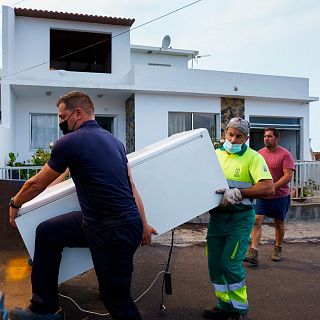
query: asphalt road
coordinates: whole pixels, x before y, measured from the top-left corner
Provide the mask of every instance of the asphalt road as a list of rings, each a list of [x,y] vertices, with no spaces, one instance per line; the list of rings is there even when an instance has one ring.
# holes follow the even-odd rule
[[[247,267],[247,281],[250,309],[249,319],[261,320],[268,319],[299,320],[320,319],[320,243],[299,243],[297,244],[286,244],[284,251],[285,258],[282,262],[276,263],[269,260],[272,249],[272,245],[263,245],[260,250],[261,262],[260,267]],[[207,262],[202,244],[188,247],[174,247],[170,267],[172,278],[173,294],[165,297],[166,311],[159,311],[161,296],[162,274],[151,288],[137,303],[143,318],[149,320],[172,319],[191,320],[202,319],[201,312],[205,307],[213,306],[215,299],[210,283],[207,271]],[[159,245],[154,245],[142,248],[137,252],[135,260],[135,270],[133,284],[133,297],[138,297],[149,285],[158,273],[165,269],[169,248]],[[68,281],[61,286],[60,292],[74,298],[83,308],[103,313],[105,312],[100,299],[94,272],[91,271]],[[101,317],[80,312],[67,299],[61,299],[61,303],[68,319],[101,319]]]
[[[259,267],[247,267],[247,281],[250,309],[249,319],[262,320],[266,319],[271,320],[308,320],[320,318],[320,242],[305,242],[301,243],[286,243],[283,250],[284,260],[278,264],[269,260],[272,250],[272,244],[262,244],[260,251],[261,262]],[[164,297],[165,311],[159,311],[161,297],[162,273],[158,278],[153,286],[137,303],[144,320],[172,320],[176,319],[187,320],[203,319],[200,312],[206,307],[213,306],[215,302],[215,297],[209,279],[207,269],[207,260],[204,254],[204,243],[195,245],[183,247],[174,247],[171,260],[170,269],[172,276],[173,295]],[[4,291],[6,308],[17,306],[27,307],[31,292],[29,278],[31,269],[27,264],[27,253],[19,243],[14,244],[10,241],[12,245],[0,250],[0,291]],[[159,272],[165,269],[170,247],[159,244],[139,248],[135,258],[135,268],[132,289],[133,296],[137,298],[146,290]],[[66,282],[59,288],[60,293],[70,296],[83,308],[102,313],[106,313],[99,296],[98,287],[94,271],[89,271]],[[87,314],[78,310],[69,300],[61,297],[61,305],[66,315],[66,320],[76,320],[83,319],[90,320],[111,318]]]

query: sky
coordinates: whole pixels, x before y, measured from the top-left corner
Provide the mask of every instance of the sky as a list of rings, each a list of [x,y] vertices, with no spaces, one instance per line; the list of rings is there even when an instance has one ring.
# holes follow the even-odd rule
[[[299,77],[309,78],[310,96],[320,97],[320,1],[316,0],[215,0],[203,0],[184,9],[131,32],[131,43],[135,44],[160,47],[164,36],[170,34],[172,47],[178,49],[198,50],[201,57],[193,64],[194,68],[201,69]],[[52,0],[48,1],[40,0],[0,0],[1,4],[16,7],[78,13],[136,19],[133,28],[151,20],[194,2],[195,0],[95,0],[88,1],[82,0]],[[310,109],[310,130],[311,146],[314,151],[320,151],[320,135],[318,131],[320,115],[320,102],[312,102]]]

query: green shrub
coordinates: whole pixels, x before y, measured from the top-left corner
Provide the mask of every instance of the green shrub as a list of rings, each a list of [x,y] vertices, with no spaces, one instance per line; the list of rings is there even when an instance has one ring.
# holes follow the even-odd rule
[[[50,158],[51,152],[52,151],[47,151],[41,148],[40,148],[32,155],[31,160],[31,165],[38,166],[44,166]]]
[[[30,160],[25,161],[21,162],[17,162],[18,152],[16,155],[13,151],[8,154],[9,159],[6,164],[7,166],[14,167],[35,166],[44,166],[47,162],[49,159],[51,154],[51,150],[49,151],[43,150],[45,149],[39,148],[41,149],[36,150],[34,154],[32,155]],[[28,169],[23,169],[21,170],[20,171],[20,179],[22,180],[26,180],[30,178],[36,174],[38,170]],[[11,174],[19,175],[19,171],[17,169],[16,172]]]

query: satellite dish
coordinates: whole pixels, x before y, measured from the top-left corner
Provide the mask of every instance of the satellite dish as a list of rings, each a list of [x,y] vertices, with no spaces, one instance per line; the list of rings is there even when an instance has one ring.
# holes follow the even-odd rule
[[[162,46],[161,48],[165,50],[167,50],[169,48],[171,41],[171,39],[169,35],[168,35],[164,36],[164,37],[162,41]]]

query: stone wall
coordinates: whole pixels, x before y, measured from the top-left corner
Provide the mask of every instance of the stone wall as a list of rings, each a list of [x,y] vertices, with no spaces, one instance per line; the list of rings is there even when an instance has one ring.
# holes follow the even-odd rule
[[[127,154],[128,154],[135,151],[135,104],[134,95],[131,95],[126,101],[126,150]]]
[[[244,118],[245,116],[245,101],[244,99],[236,98],[228,98],[222,97],[221,100],[221,136],[223,139],[224,135],[224,130],[227,124],[230,120],[231,119],[235,117],[239,117]]]

